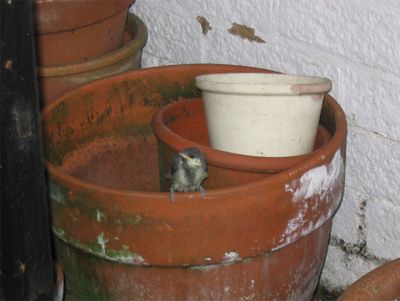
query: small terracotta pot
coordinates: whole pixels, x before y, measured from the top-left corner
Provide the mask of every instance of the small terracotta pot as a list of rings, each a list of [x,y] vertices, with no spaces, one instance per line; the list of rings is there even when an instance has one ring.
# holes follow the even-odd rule
[[[209,170],[215,176],[206,181],[207,188],[231,186],[241,184],[263,178],[267,175],[289,169],[301,163],[324,150],[320,149],[327,144],[331,138],[330,134],[324,127],[320,126],[317,135],[313,152],[305,155],[289,157],[279,157],[275,158],[269,157],[248,156],[224,151],[220,151],[210,147],[210,143],[206,121],[203,100],[199,99],[192,100],[184,100],[171,103],[165,106],[156,113],[152,121],[153,132],[159,141],[159,162],[164,163],[160,165],[160,178],[162,191],[168,190],[167,183],[165,183],[163,175],[168,174],[171,161],[174,154],[188,147],[196,147],[206,154]]]
[[[338,301],[392,301],[400,299],[400,258],[389,262],[368,273],[354,283],[339,297]]]
[[[147,29],[143,22],[136,15],[129,14],[125,29],[125,38],[123,46],[100,57],[94,58],[82,63],[71,64],[49,67],[38,67],[39,85],[44,105],[48,104],[56,97],[82,84],[101,78],[117,74],[126,71],[140,68],[141,64],[141,53],[147,39]],[[78,1],[65,1],[68,2],[80,2]]]
[[[197,193],[178,193],[172,205],[168,193],[159,191],[159,166],[156,139],[153,135],[150,123],[155,112],[172,101],[200,97],[200,91],[195,87],[194,79],[198,74],[229,72],[272,72],[267,70],[240,66],[218,65],[183,65],[142,69],[90,83],[57,99],[42,111],[42,124],[52,217],[52,226],[55,236],[57,255],[64,269],[68,286],[74,300],[232,300],[310,300],[317,285],[328,245],[332,218],[340,203],[344,186],[344,166],[346,135],[346,122],[344,113],[332,97],[326,95],[320,122],[333,136],[323,150],[292,168],[251,183],[208,189],[205,200]]]
[[[34,6],[35,10],[36,42],[38,57],[38,64],[45,67],[57,65],[64,65],[86,61],[105,54],[122,46],[126,19],[129,6],[133,1],[131,0],[115,0],[111,1],[99,0],[95,1],[91,0],[68,1],[62,0],[34,0]]]

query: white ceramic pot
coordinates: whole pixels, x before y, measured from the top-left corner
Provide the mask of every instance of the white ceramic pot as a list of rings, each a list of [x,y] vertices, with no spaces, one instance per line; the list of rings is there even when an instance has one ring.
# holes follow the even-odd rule
[[[257,156],[280,157],[302,155],[312,151],[318,127],[324,94],[332,88],[330,79],[316,77],[278,74],[246,73],[225,73],[196,76],[196,86],[202,90],[211,146],[216,149],[241,154]]]

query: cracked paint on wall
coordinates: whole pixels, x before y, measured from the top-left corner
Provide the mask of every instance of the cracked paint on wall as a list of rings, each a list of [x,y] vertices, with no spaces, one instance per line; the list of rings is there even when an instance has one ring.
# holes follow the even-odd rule
[[[210,24],[207,19],[203,16],[197,16],[196,18],[197,22],[200,24],[202,31],[202,33],[205,37],[209,31],[212,30],[212,26],[211,28]]]
[[[265,40],[255,34],[255,29],[242,24],[234,23],[233,23],[231,28],[227,30],[229,33],[233,35],[238,36],[243,39],[246,39],[251,42],[264,43],[265,43]]]

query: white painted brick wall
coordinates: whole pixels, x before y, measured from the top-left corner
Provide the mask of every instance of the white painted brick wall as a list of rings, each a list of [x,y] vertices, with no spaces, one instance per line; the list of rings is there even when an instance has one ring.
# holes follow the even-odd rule
[[[362,238],[360,236],[360,232],[358,228],[361,222],[360,218],[362,218],[362,211],[360,208],[360,204],[363,200],[363,196],[362,196],[355,190],[348,186],[345,187],[344,199],[347,201],[343,201],[335,217],[335,223],[333,223],[331,235],[340,239],[343,239],[345,242],[353,244],[358,244]],[[343,231],[344,228],[347,231]]]
[[[400,256],[400,181],[400,17],[400,0],[374,0],[246,0],[193,0],[137,0],[130,10],[144,19],[149,31],[149,40],[144,50],[143,67],[181,63],[218,63],[237,64],[261,67],[288,73],[308,74],[329,77],[333,82],[332,95],[339,101],[347,114],[349,125],[346,180],[346,189],[342,205],[334,220],[331,243],[321,281],[328,289],[340,291],[367,272],[387,260]],[[252,42],[229,33],[232,23],[242,24],[252,28],[265,43]],[[202,34],[201,26],[197,20],[198,15],[205,17],[212,28],[206,35]]]
[[[334,293],[336,290],[341,291],[343,286],[343,277],[350,283],[352,283],[364,275],[366,271],[371,270],[379,266],[376,262],[369,260],[357,255],[345,252],[339,247],[330,245],[328,252],[323,272],[323,276],[321,278],[321,283],[326,286],[330,288]]]
[[[372,199],[366,208],[366,233],[367,251],[372,254],[379,254],[380,257],[389,258],[399,257],[400,243],[400,229],[399,224],[400,210],[400,206],[393,206],[393,204],[380,199]],[[385,226],[376,226],[385,223]]]

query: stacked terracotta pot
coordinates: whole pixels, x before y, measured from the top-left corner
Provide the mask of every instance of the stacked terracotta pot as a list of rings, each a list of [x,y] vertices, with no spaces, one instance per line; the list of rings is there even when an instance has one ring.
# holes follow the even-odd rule
[[[56,0],[34,0],[35,14],[36,42],[39,82],[43,104],[49,104],[54,98],[75,87],[92,80],[116,74],[125,71],[140,68],[141,56],[141,50],[147,39],[146,27],[140,19],[133,15],[128,15],[128,9],[134,0],[116,0],[112,1],[102,0],[97,1],[87,0],[74,1]]]
[[[305,157],[263,161],[241,160],[223,153],[213,153],[207,144],[204,119],[202,122],[199,106],[194,105],[201,95],[194,82],[196,76],[201,74],[235,72],[255,72],[272,73],[267,70],[240,66],[218,65],[183,65],[142,69],[90,83],[60,97],[44,109],[42,116],[45,153],[49,175],[49,197],[51,201],[52,223],[58,257],[65,271],[67,287],[74,300],[261,300],[310,300],[316,287],[327,250],[332,219],[340,203],[344,187],[344,176],[346,133],[345,115],[336,101],[329,95],[325,95],[315,151]],[[188,140],[199,145],[208,153],[210,166],[205,200],[197,193],[177,193],[174,204],[170,202],[169,193],[161,190],[160,185],[173,153],[185,147]],[[150,121],[157,112],[170,103],[176,103],[180,108],[161,114],[159,128],[153,123],[159,143],[153,133]]]

